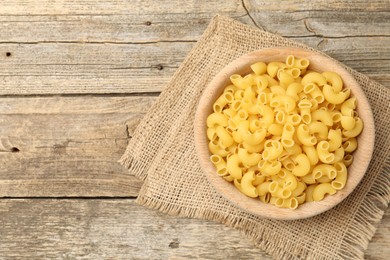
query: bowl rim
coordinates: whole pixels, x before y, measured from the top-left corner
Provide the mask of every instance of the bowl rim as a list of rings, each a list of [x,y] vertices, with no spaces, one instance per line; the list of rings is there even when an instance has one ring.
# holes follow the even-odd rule
[[[216,74],[204,90],[198,104],[195,115],[194,126],[194,137],[196,153],[198,157],[201,167],[208,180],[217,192],[234,205],[246,212],[262,217],[283,220],[293,220],[311,217],[327,211],[337,205],[350,195],[360,182],[364,176],[370,162],[374,148],[375,138],[375,130],[373,114],[369,103],[361,87],[350,73],[337,61],[329,57],[318,52],[300,48],[280,47],[274,47],[260,49],[243,55],[230,63]],[[349,168],[349,172],[359,173],[348,177],[346,186],[334,195],[328,196],[323,200],[319,202],[311,202],[300,205],[297,209],[293,210],[277,207],[246,196],[237,190],[233,184],[226,181],[215,173],[216,169],[209,159],[210,153],[208,147],[208,140],[206,134],[206,118],[212,111],[212,105],[216,99],[230,81],[229,76],[236,73],[241,74],[250,72],[250,65],[257,61],[263,61],[268,62],[277,57],[282,56],[285,58],[291,54],[300,58],[304,57],[309,59],[311,68],[321,67],[324,62],[329,63],[333,67],[328,71],[335,71],[343,78],[344,86],[350,88],[352,94],[358,98],[358,105],[357,110],[364,123],[364,130],[358,138],[358,142],[361,149],[357,149],[354,153],[354,160],[352,164]],[[357,158],[359,163],[357,168]]]

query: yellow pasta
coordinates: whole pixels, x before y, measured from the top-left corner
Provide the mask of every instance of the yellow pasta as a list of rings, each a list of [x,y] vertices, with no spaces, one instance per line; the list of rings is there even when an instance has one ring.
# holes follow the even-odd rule
[[[314,179],[319,179],[324,176],[326,176],[330,179],[334,179],[336,177],[337,171],[336,173],[336,169],[334,166],[327,164],[318,164],[312,171],[312,175]]]
[[[353,153],[358,147],[357,136],[363,131],[364,125],[356,111],[357,101],[348,88],[344,88],[342,79],[337,73],[329,71],[317,72],[310,69],[310,60],[289,55],[284,62],[277,61],[266,63],[259,61],[250,66],[252,72],[245,75],[234,74],[230,76],[230,82],[213,104],[212,111],[206,120],[208,145],[211,153],[210,160],[215,167],[217,175],[230,182],[242,193],[246,196],[259,199],[260,203],[269,203],[279,207],[296,209],[300,204],[323,200],[326,195],[332,195],[344,188],[348,180],[348,168],[353,162]]]
[[[354,118],[352,116],[348,116],[342,115],[340,119],[340,122],[343,129],[348,130],[352,130],[355,126],[356,122]]]
[[[344,91],[339,92],[333,87],[329,85],[325,84],[325,85],[323,88],[323,94],[326,100],[330,103],[337,105],[343,103],[348,97],[348,92],[342,92]]]
[[[232,145],[233,145],[234,141],[232,137],[228,131],[227,130],[227,129],[221,126],[218,126],[216,129],[216,134],[219,139],[221,147],[224,148],[228,147]]]
[[[275,124],[271,124],[268,128],[268,133],[270,133],[272,135],[277,136],[281,136],[283,132],[283,127],[284,129],[283,125],[274,123]]]
[[[318,143],[317,148],[318,157],[322,163],[332,163],[334,160],[335,156],[334,154],[329,152],[329,146],[330,148],[329,142],[325,141],[322,141]]]
[[[348,154],[344,156],[343,163],[348,167],[352,164],[353,160],[353,156],[350,154]]]
[[[234,154],[227,158],[227,166],[226,166],[229,173],[233,178],[237,179],[241,179],[242,177],[242,170],[239,165],[240,164],[240,160],[239,159],[238,154]]]
[[[352,97],[347,100],[342,104],[340,109],[342,114],[342,115],[347,116],[353,117],[353,112],[357,105],[357,101],[355,97]]]
[[[309,94],[313,99],[317,101],[317,103],[321,103],[324,102],[324,95],[320,89],[316,84],[312,83],[309,83],[305,85],[303,89],[304,93]]]
[[[343,87],[343,83],[341,78],[337,73],[328,71],[327,72],[323,72],[322,75],[323,76],[325,77],[327,84],[334,88],[337,92],[341,91],[342,87]]]
[[[305,153],[308,158],[311,165],[316,165],[318,163],[319,159],[318,154],[314,146],[302,146],[302,149]]]
[[[292,196],[295,197],[296,197],[302,194],[305,190],[307,186],[304,182],[299,182],[298,181],[297,186],[292,192]]]
[[[304,87],[305,86],[308,84],[313,83],[317,85],[318,86],[324,86],[326,83],[326,79],[324,76],[317,72],[308,72],[302,79],[301,83]]]
[[[323,199],[326,194],[332,195],[336,193],[336,190],[332,187],[330,183],[322,183],[315,187],[312,194],[314,202],[315,201],[319,201]]]
[[[266,135],[266,130],[264,129],[259,129],[252,133],[248,131],[247,131],[243,133],[243,142],[244,142],[251,145],[257,145],[261,143],[264,139]]]
[[[259,62],[255,63],[250,66],[253,72],[258,75],[262,75],[266,73],[267,71],[267,64],[263,62]]]
[[[310,169],[310,162],[308,158],[305,154],[301,153],[295,159],[296,164],[297,164],[292,171],[292,175],[293,174],[296,176],[303,176],[309,173]]]
[[[295,99],[295,101],[298,101],[299,99],[298,93],[299,93],[303,90],[303,86],[299,83],[294,82],[287,87],[286,91],[286,95],[287,95]]]
[[[227,126],[227,124],[228,120],[226,116],[221,113],[214,113],[210,115],[209,115],[207,119],[207,126],[210,127],[214,127],[219,125],[222,126]]]
[[[316,184],[311,184],[313,185],[309,185],[306,189],[305,191],[306,195],[305,201],[308,202],[314,201],[313,200],[313,194],[314,188],[318,185]]]
[[[331,151],[331,152],[336,150],[339,148],[340,148],[342,141],[342,136],[341,131],[339,128],[338,130],[330,129],[328,133],[329,145],[329,151]]]
[[[291,84],[295,82],[295,80],[293,76],[287,72],[283,70],[279,70],[277,74],[277,78],[278,78],[281,85],[286,87]]]
[[[258,197],[258,193],[256,187],[251,183],[255,180],[255,176],[253,171],[249,171],[251,172],[248,172],[242,177],[241,182],[241,188],[243,193],[248,196],[253,198]]]
[[[257,165],[261,159],[261,154],[257,153],[249,153],[246,149],[242,148],[239,148],[237,153],[239,161],[245,165],[245,166],[249,167]]]
[[[266,148],[262,155],[263,159],[270,161],[274,160],[279,157],[282,153],[283,152],[283,148],[282,144],[278,141],[277,140],[273,140],[271,143],[272,146]]]
[[[311,117],[313,122],[314,121],[319,121],[323,123],[327,126],[332,126],[333,124],[332,116],[331,116],[330,112],[324,109],[319,109],[312,112]]]
[[[282,164],[278,161],[273,161],[272,163],[265,160],[261,160],[258,165],[261,173],[266,176],[270,176],[278,174],[280,172]]]
[[[331,185],[334,189],[339,190],[343,188],[344,188],[347,178],[347,169],[345,164],[341,162],[339,162],[334,165],[334,166],[337,171],[337,175],[334,181],[331,182]]]
[[[343,147],[345,152],[351,153],[354,152],[357,148],[358,143],[357,142],[356,138],[349,138],[348,140],[343,143],[342,147]]]
[[[282,133],[282,142],[281,142],[284,147],[291,147],[294,145],[293,136],[295,129],[292,124],[288,123],[284,125]]]
[[[320,122],[312,122],[308,125],[309,129],[309,133],[312,134],[310,135],[317,134],[319,138],[323,140],[327,138],[328,136],[328,128],[324,123]],[[341,138],[341,132],[340,134],[340,140]]]
[[[263,196],[267,194],[267,193],[274,192],[278,186],[278,183],[274,181],[270,182],[264,182],[256,187],[257,191],[259,196]]]
[[[300,124],[297,129],[297,135],[298,139],[303,145],[308,146],[312,146],[316,144],[317,143],[317,139],[312,135],[310,135],[310,131],[308,125],[304,124]]]
[[[355,120],[355,124],[353,128],[349,130],[343,130],[343,135],[350,138],[358,136],[362,131],[363,129],[363,122],[358,116]]]

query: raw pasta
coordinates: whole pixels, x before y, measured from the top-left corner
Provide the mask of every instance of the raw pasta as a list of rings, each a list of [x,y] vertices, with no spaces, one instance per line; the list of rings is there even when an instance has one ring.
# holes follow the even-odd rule
[[[363,122],[356,113],[357,101],[351,94],[350,90],[343,87],[343,81],[337,73],[329,71],[317,72],[309,70],[310,61],[289,55],[285,62],[275,61],[267,64],[261,61],[255,63],[250,66],[252,73],[245,75],[234,74],[229,77],[231,82],[213,104],[213,112],[207,117],[207,136],[209,140],[210,160],[215,165],[216,173],[227,181],[232,182],[239,191],[251,198],[257,198],[263,203],[269,203],[279,207],[295,209],[304,203],[323,200],[327,195],[332,195],[346,186],[348,175],[347,167],[352,164],[353,157],[352,153],[359,147],[356,137],[363,131]]]

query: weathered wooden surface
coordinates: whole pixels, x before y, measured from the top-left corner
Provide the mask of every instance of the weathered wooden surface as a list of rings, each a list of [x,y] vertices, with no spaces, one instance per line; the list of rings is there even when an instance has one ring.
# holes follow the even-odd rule
[[[142,183],[134,177],[128,174],[126,170],[117,163],[126,147],[131,134],[148,107],[155,101],[157,97],[145,96],[111,97],[72,96],[74,97],[10,97],[1,99],[0,121],[1,125],[0,130],[0,196],[16,197],[43,196],[136,196]]]
[[[267,1],[263,0],[170,1],[76,0],[42,0],[3,0],[0,8],[0,197],[113,197],[135,197],[142,184],[117,164],[135,127],[200,36],[210,20],[216,13],[227,15],[245,23],[297,40],[324,51],[333,57],[389,87],[390,83],[390,1],[308,0]],[[213,259],[267,259],[244,236],[223,226],[205,221],[174,218],[137,206],[129,199],[100,200],[96,199],[48,200],[40,198],[23,200],[2,198],[0,202],[0,258],[94,258],[179,259],[195,257]],[[388,259],[390,238],[390,214],[388,209],[367,252],[367,259]]]
[[[0,43],[0,79],[2,83],[0,90],[0,95],[65,94],[121,93],[160,92],[193,46],[194,42],[160,42],[141,44],[83,43],[45,43],[34,44]],[[311,37],[297,39],[312,46],[317,47],[355,69],[368,75],[385,85],[390,85],[390,54],[388,46],[390,46],[390,37],[375,37],[375,39],[365,37],[343,38],[332,38]],[[344,48],[352,43],[354,48]],[[5,56],[6,52],[10,52],[12,56]]]
[[[137,205],[131,199],[111,200],[102,200],[92,199],[88,200],[72,199],[65,200],[47,199],[18,199],[16,200],[0,200],[0,221],[1,225],[0,248],[0,255],[2,259],[9,259],[14,257],[39,259],[178,259],[271,259],[253,245],[253,242],[239,232],[223,225],[208,221],[167,216],[154,210],[150,210]],[[390,254],[390,249],[386,243],[390,238],[390,222],[382,222],[367,251],[366,259],[383,259]],[[390,219],[390,210],[386,214],[386,218]]]
[[[40,6],[32,0],[23,2],[23,9],[17,1],[3,1],[0,13],[0,78],[3,82],[0,95],[9,95],[20,94],[119,93],[155,92],[161,90],[204,30],[211,18],[217,13],[228,15],[241,21],[253,25],[252,18],[260,28],[292,38],[323,50],[335,58],[386,85],[390,85],[390,24],[389,1],[377,2],[368,4],[364,1],[352,4],[341,1],[331,1],[324,5],[320,0],[304,3],[297,1],[285,1],[281,4],[274,1],[243,1],[239,0],[223,1],[159,1],[158,7],[152,0],[126,2],[111,0],[102,3],[94,1],[70,1],[66,6],[60,1],[41,1]],[[252,19],[246,13],[243,3],[251,14]],[[8,51],[11,55],[5,56]]]

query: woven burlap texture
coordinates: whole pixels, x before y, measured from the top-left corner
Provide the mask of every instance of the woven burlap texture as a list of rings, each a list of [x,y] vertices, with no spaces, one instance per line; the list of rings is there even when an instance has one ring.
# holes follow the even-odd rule
[[[277,259],[322,259],[363,258],[365,250],[375,231],[376,225],[381,219],[388,204],[390,196],[389,163],[390,140],[389,136],[390,128],[387,120],[390,116],[390,91],[366,76],[346,67],[361,85],[370,102],[375,119],[376,129],[376,140],[374,154],[368,170],[362,182],[348,198],[331,210],[312,218],[293,221],[279,221],[261,218],[247,213],[234,206],[218,194],[208,182],[198,162],[194,146],[193,121],[198,102],[203,90],[211,80],[215,74],[232,61],[246,53],[267,47],[276,47],[280,46],[310,48],[305,45],[240,23],[230,18],[217,15],[213,19],[200,39],[177,71],[156,102],[137,127],[121,160],[121,164],[130,170],[128,171],[145,181],[136,202],[151,208],[157,209],[168,214],[206,219],[217,221],[240,230],[252,238],[261,249]]]

